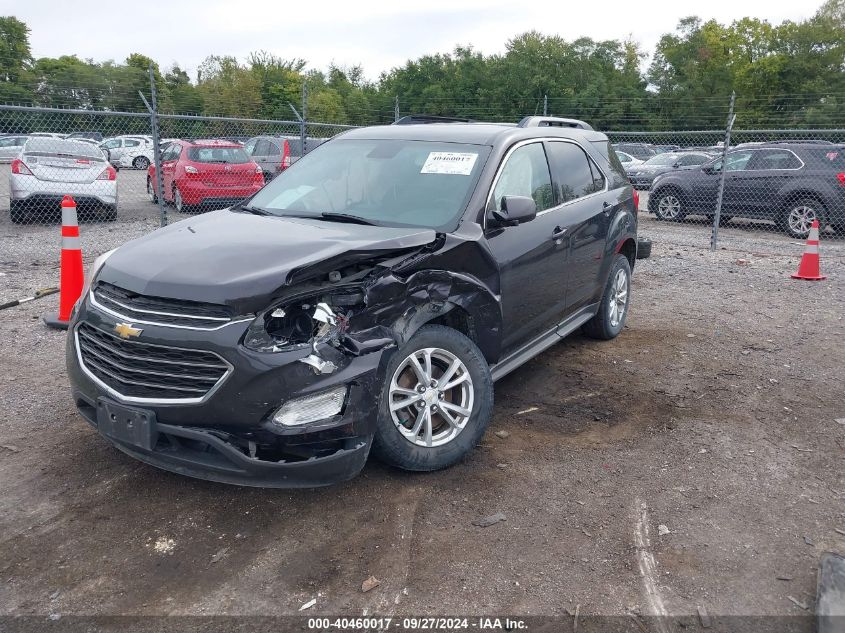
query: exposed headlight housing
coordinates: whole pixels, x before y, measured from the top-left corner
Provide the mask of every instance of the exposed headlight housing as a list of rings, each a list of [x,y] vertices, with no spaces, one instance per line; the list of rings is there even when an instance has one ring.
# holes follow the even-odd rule
[[[330,418],[341,412],[346,398],[347,386],[343,385],[327,391],[291,400],[287,402],[277,410],[272,419],[273,424],[283,427],[298,426]]]
[[[352,290],[334,294],[325,297],[313,295],[287,301],[273,306],[256,317],[244,337],[243,344],[247,349],[260,352],[277,352],[311,346],[315,343],[330,340],[346,328],[349,313],[343,310],[348,307],[363,303],[363,295],[360,291]]]

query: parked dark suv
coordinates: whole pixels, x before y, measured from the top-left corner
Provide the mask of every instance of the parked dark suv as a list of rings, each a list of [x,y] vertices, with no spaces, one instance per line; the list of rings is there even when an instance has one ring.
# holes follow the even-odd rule
[[[828,224],[841,231],[845,228],[845,146],[825,145],[814,143],[772,143],[740,148],[728,152],[726,159],[725,188],[720,218],[724,223],[735,217],[771,220],[793,237],[804,239],[808,236],[813,220],[818,219],[823,228]],[[722,161],[720,157],[698,168],[662,174],[654,179],[647,208],[661,219],[679,221],[689,215],[703,215],[712,219],[715,211]]]
[[[66,352],[73,397],[81,414],[120,450],[160,468],[202,478],[254,486],[316,486],[351,478],[362,468],[371,450],[390,464],[413,471],[429,471],[454,464],[478,443],[492,416],[494,382],[580,327],[591,337],[610,340],[621,332],[629,308],[631,271],[636,258],[636,197],[605,135],[578,121],[531,117],[517,125],[469,123],[402,124],[351,130],[313,150],[241,205],[187,219],[130,242],[100,258],[93,267],[91,284],[72,319]]]

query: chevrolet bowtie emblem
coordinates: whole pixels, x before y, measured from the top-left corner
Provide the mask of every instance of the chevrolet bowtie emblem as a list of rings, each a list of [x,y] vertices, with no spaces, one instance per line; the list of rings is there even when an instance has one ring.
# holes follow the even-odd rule
[[[117,323],[114,328],[114,332],[119,336],[124,339],[135,338],[139,337],[143,330],[142,329],[134,328],[131,324],[123,323]]]

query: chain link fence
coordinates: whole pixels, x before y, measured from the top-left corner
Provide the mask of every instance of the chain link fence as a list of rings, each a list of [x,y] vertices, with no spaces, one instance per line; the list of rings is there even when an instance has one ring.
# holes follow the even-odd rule
[[[291,105],[291,120],[263,120],[156,113],[154,100],[138,95],[148,112],[113,112],[0,105],[0,192],[0,227],[8,235],[20,234],[34,240],[32,231],[47,230],[59,221],[61,196],[71,194],[77,202],[80,220],[93,230],[108,231],[114,226],[129,227],[127,239],[194,213],[223,208],[249,196],[313,148],[353,126],[307,121],[307,94],[298,109]],[[821,239],[845,248],[845,129],[728,130],[730,125],[718,129],[686,131],[606,131],[631,181],[640,193],[640,233],[659,241],[688,246],[799,255],[814,219],[821,223]],[[395,117],[405,114],[396,100]]]

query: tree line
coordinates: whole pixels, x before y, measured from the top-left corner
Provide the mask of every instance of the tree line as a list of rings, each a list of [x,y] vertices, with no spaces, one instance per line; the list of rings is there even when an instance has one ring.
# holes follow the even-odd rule
[[[300,110],[306,89],[308,120],[359,125],[392,122],[397,104],[401,114],[420,113],[488,120],[514,121],[526,115],[544,113],[585,119],[601,130],[717,129],[725,124],[730,93],[736,91],[737,127],[842,127],[845,115],[845,0],[827,0],[809,20],[776,24],[748,17],[728,24],[691,17],[681,20],[674,31],[661,37],[650,57],[633,39],[598,41],[585,36],[571,41],[533,31],[517,35],[506,43],[505,53],[486,55],[468,46],[411,60],[369,81],[360,66],[331,66],[326,71],[309,68],[305,59],[287,59],[259,50],[242,60],[223,55],[209,55],[192,78],[178,64],[161,70],[148,56],[135,52],[121,63],[81,59],[73,54],[54,58],[32,58],[28,25],[14,17],[0,17],[0,103],[115,111],[144,111],[138,91],[150,95],[149,64],[153,65],[160,112],[284,120],[293,118],[290,103]]]

